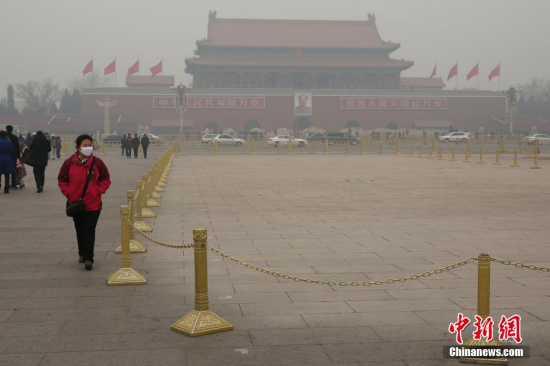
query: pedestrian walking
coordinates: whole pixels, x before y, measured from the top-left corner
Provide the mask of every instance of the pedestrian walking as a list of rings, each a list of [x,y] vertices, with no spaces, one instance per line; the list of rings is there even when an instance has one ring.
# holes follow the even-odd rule
[[[126,139],[124,134],[123,133],[121,140],[121,156],[124,156],[125,150],[125,143]]]
[[[13,126],[9,125],[6,126],[6,131],[8,138],[11,142],[14,148],[13,163],[15,167],[16,162],[21,156],[19,143],[19,139],[13,133]],[[17,181],[16,172],[14,172],[11,176],[11,188],[13,189],[17,189]]]
[[[56,150],[56,144],[57,140],[55,134],[52,134],[51,137],[51,142],[50,140],[52,151],[53,151],[52,155],[52,160],[55,160],[56,156],[55,152]]]
[[[1,187],[1,179],[2,173],[5,177],[4,184],[4,193],[9,193],[10,187],[10,181],[9,176],[15,174],[15,166],[14,162],[15,152],[13,145],[6,131],[0,131],[0,189]]]
[[[138,151],[140,144],[140,140],[137,134],[135,134],[133,139],[132,140],[132,146],[134,154],[134,156],[137,160],[138,155]]]
[[[25,140],[25,144],[27,148],[30,148],[30,144],[31,146],[33,139],[33,135],[32,137],[30,132],[28,132]]]
[[[47,141],[51,144],[51,138],[48,132],[47,131],[44,135]],[[50,157],[50,152],[48,152],[47,154],[47,158],[49,161]]]
[[[109,171],[101,159],[93,155],[93,140],[90,135],[84,134],[77,137],[76,142],[76,151],[72,156],[65,160],[58,174],[58,185],[62,193],[67,199],[67,204],[77,202],[82,199],[84,203],[84,212],[73,216],[73,220],[76,233],[79,256],[79,263],[84,263],[86,270],[92,270],[94,261],[95,232],[102,208],[101,196],[106,193],[111,184]],[[86,187],[86,180],[89,181]]]
[[[61,136],[56,136],[55,145],[56,157],[57,159],[61,159],[61,157],[62,141],[60,137]]]
[[[132,138],[130,133],[129,132],[125,140],[125,148],[126,156],[127,158],[131,158],[132,142]]]
[[[33,167],[33,173],[35,180],[37,188],[37,193],[42,193],[45,181],[45,170],[48,163],[48,155],[51,150],[51,144],[46,138],[42,131],[37,131],[36,136],[30,147],[31,153],[32,151],[31,159]]]
[[[147,158],[147,153],[148,147],[150,143],[150,141],[147,135],[148,134],[144,134],[141,140],[141,144],[143,151],[144,158]]]

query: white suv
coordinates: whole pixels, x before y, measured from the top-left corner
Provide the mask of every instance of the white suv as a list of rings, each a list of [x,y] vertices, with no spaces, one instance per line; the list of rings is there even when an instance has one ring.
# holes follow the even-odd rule
[[[439,137],[439,141],[447,142],[452,141],[465,141],[469,140],[469,136],[468,133],[464,132],[452,132],[450,133]]]
[[[529,144],[536,143],[537,139],[539,142],[539,144],[546,144],[550,143],[550,135],[544,134],[534,134],[524,138],[524,141],[528,143]]]
[[[243,139],[236,138],[229,135],[223,134],[219,135],[215,135],[211,140],[212,144],[213,143],[217,141],[221,145],[231,145],[240,146],[244,143]]]

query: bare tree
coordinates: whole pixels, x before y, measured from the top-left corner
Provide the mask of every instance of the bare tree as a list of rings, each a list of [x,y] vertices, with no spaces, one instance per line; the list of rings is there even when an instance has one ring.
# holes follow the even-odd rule
[[[39,115],[48,113],[51,109],[52,104],[53,104],[60,99],[59,85],[53,83],[51,79],[47,79],[42,82],[36,81],[29,81],[23,84],[18,84],[16,87],[16,96],[25,102],[25,106],[22,113],[29,114]]]
[[[533,98],[534,101],[539,102],[544,102],[550,100],[550,80],[543,78],[532,78],[529,82],[518,85],[518,89],[522,89],[523,95],[525,99],[529,99]]]

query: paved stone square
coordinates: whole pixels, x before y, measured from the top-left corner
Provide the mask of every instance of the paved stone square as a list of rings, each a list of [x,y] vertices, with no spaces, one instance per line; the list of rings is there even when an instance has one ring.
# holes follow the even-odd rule
[[[477,266],[475,262],[451,271],[417,280],[378,286],[331,286],[296,282],[259,273],[209,253],[209,282],[211,309],[236,326],[234,331],[191,339],[170,330],[170,325],[194,308],[193,252],[160,247],[138,236],[149,252],[132,255],[132,266],[147,278],[147,286],[107,287],[105,278],[122,265],[114,250],[120,243],[119,205],[125,204],[125,195],[161,152],[160,148],[151,151],[150,159],[126,159],[114,154],[104,157],[113,177],[113,184],[104,201],[104,208],[98,226],[95,269],[87,273],[78,261],[72,221],[63,214],[64,202],[55,182],[61,161],[50,162],[44,194],[36,194],[31,174],[26,180],[27,189],[0,196],[0,365],[181,365],[185,366],[256,365],[420,366],[459,365],[458,360],[443,359],[443,345],[454,345],[454,336],[446,330],[461,312],[473,319],[477,304]],[[437,269],[486,252],[495,257],[550,267],[549,186],[550,162],[542,159],[540,170],[528,169],[532,161],[520,161],[522,168],[512,169],[508,160],[503,166],[409,158],[405,155],[217,155],[195,154],[176,157],[156,219],[145,220],[155,229],[151,236],[172,243],[191,242],[193,229],[208,229],[210,245],[253,264],[293,275],[334,282],[381,280]],[[510,361],[510,365],[550,365],[550,274],[492,263],[491,313],[497,320],[503,315],[521,314],[524,345],[530,346],[531,358]],[[471,325],[463,336],[471,335]]]

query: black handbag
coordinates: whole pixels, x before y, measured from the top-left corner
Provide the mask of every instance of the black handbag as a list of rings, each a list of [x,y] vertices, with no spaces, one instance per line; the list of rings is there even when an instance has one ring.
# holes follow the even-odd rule
[[[86,182],[80,200],[72,203],[67,202],[66,207],[66,215],[70,217],[74,217],[80,215],[85,211],[85,207],[83,199],[84,199],[89,182],[92,174],[95,161],[95,157],[93,157],[91,166],[89,171],[87,175]]]
[[[20,159],[22,163],[30,166],[34,166],[33,162],[32,161],[32,150],[28,149],[29,148],[24,148],[22,155]]]

